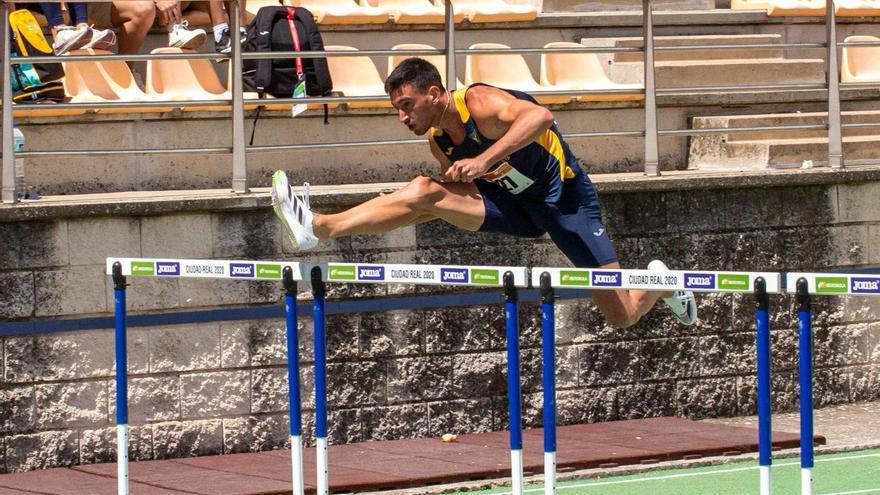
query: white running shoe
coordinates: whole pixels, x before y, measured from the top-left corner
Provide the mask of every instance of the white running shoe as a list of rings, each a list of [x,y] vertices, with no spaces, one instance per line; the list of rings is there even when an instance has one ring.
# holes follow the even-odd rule
[[[59,26],[53,40],[53,50],[56,55],[62,55],[67,53],[72,50],[78,49],[83,47],[90,42],[92,35],[92,30],[85,27]]]
[[[672,296],[667,298],[662,299],[680,322],[685,325],[693,325],[697,320],[697,307],[694,295],[692,291],[677,290],[673,292]],[[655,259],[648,264],[648,269],[658,271],[668,271],[667,266],[660,260]]]
[[[309,183],[304,183],[305,191],[299,196],[293,193],[289,185],[288,180],[284,171],[279,170],[274,173],[271,192],[273,208],[285,229],[294,247],[300,250],[308,250],[314,248],[318,243],[318,238],[314,235],[312,225],[313,217],[309,203]]]
[[[196,49],[206,42],[207,36],[206,31],[202,29],[194,29],[190,30],[188,27],[188,21],[185,20],[180,23],[174,24],[169,32],[169,38],[168,47],[177,47],[187,49]]]
[[[90,27],[92,33],[91,40],[81,48],[87,49],[110,50],[116,43],[116,33],[111,29],[107,29],[101,30]]]

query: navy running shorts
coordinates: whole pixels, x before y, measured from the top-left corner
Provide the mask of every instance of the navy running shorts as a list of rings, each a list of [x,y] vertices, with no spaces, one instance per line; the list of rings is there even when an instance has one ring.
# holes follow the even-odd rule
[[[593,268],[619,261],[602,221],[598,195],[594,186],[578,167],[575,177],[564,181],[562,192],[558,201],[548,202],[543,198],[539,198],[512,194],[496,184],[481,179],[474,182],[482,197],[486,212],[484,221],[478,231],[503,233],[519,237],[533,238],[548,233],[555,244],[576,267]]]

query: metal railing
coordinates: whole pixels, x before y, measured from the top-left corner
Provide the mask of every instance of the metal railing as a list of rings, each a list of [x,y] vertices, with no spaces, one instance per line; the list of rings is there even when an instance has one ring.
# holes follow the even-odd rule
[[[58,57],[10,57],[9,42],[4,42],[3,58],[10,62],[2,64],[2,193],[0,199],[8,204],[17,201],[14,158],[35,158],[59,156],[105,156],[189,154],[232,154],[232,191],[239,193],[248,192],[247,173],[247,153],[412,144],[421,143],[423,139],[376,140],[351,142],[245,145],[244,105],[267,104],[265,99],[244,99],[242,75],[242,60],[250,60],[299,57],[314,58],[347,56],[428,55],[446,55],[446,80],[450,90],[456,89],[456,55],[489,54],[602,53],[643,52],[644,86],[640,89],[623,89],[547,91],[533,92],[535,96],[560,95],[573,96],[603,94],[644,94],[644,128],[640,130],[568,132],[566,138],[644,137],[645,176],[659,176],[659,136],[688,136],[745,132],[771,132],[805,130],[828,130],[828,162],[833,167],[843,167],[842,129],[880,127],[880,124],[841,124],[840,88],[878,88],[880,84],[852,83],[840,84],[837,46],[880,46],[880,42],[837,42],[834,0],[826,2],[826,43],[789,43],[775,44],[659,46],[654,45],[652,0],[643,0],[643,42],[641,47],[510,48],[498,49],[456,49],[455,44],[455,26],[451,0],[445,0],[446,7],[444,48],[431,50],[377,50],[298,52],[243,53],[239,44],[233,42],[231,55],[209,54],[66,55],[65,62],[105,60],[143,61],[154,60],[229,58],[232,66],[230,99],[186,101],[67,103],[52,105],[52,109],[146,108],[231,106],[232,139],[229,146],[165,149],[67,150],[44,150],[15,153],[13,145],[13,111],[10,66],[23,63],[58,62]],[[655,51],[745,49],[825,48],[827,52],[826,83],[812,83],[656,88]],[[754,92],[781,90],[828,90],[828,124],[689,129],[658,129],[657,95]],[[353,97],[345,96],[295,98],[272,98],[271,104],[345,103],[387,101],[387,95]],[[5,2],[0,2],[0,12],[4,40],[9,40],[10,29]],[[238,32],[241,20],[238,7],[230,11],[231,32]],[[47,108],[38,104],[16,104],[14,108],[25,110]]]

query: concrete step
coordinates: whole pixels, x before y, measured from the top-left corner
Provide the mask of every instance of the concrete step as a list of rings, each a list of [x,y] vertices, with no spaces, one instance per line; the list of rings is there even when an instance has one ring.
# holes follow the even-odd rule
[[[817,83],[824,82],[825,63],[819,59],[742,59],[738,60],[724,60],[662,61],[655,64],[656,83],[658,88],[780,84],[789,83]],[[643,84],[643,63],[638,62],[612,63],[609,76],[614,82]]]
[[[732,48],[728,49],[702,50],[697,49],[681,51],[655,51],[655,60],[660,61],[689,60],[746,59],[771,59],[784,57],[784,51],[780,48],[754,49],[744,48]],[[677,36],[655,36],[655,47],[671,46],[726,45],[774,44],[781,42],[782,38],[780,34],[751,34],[747,35],[699,35]],[[621,37],[617,38],[584,38],[580,40],[583,45],[590,46],[641,47],[643,43],[642,37]],[[631,62],[643,62],[643,53],[631,52],[609,54],[612,63]]]
[[[804,130],[800,131],[748,132],[691,137],[688,164],[689,169],[712,170],[751,170],[797,168],[803,166],[805,161],[811,161],[814,166],[827,165],[827,130]],[[736,116],[694,117],[693,128],[731,128],[823,124],[827,123],[827,112],[811,112],[807,113],[773,114]],[[845,129],[843,138],[845,159],[851,163],[875,163],[880,161],[880,130],[873,128]],[[842,123],[880,123],[880,110],[850,111],[842,114]]]
[[[631,11],[642,10],[642,4],[641,0],[543,0],[542,11],[546,13],[553,12],[570,12]],[[716,0],[654,0],[653,5],[653,10],[706,10],[716,8]]]

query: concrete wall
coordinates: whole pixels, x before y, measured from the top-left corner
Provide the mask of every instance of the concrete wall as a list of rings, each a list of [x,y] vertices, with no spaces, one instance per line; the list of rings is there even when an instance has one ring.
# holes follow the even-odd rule
[[[307,256],[292,256],[263,195],[229,198],[231,207],[208,209],[167,202],[164,213],[119,203],[73,205],[45,220],[27,220],[44,214],[37,204],[0,208],[0,317],[4,322],[27,321],[45,331],[54,319],[106,315],[112,310],[112,284],[103,273],[104,256],[291,259],[473,264],[568,265],[547,239],[533,241],[465,233],[435,222],[381,236],[357,236],[326,244]],[[598,179],[609,230],[625,266],[638,267],[659,256],[675,268],[750,270],[819,270],[880,265],[880,167],[840,172],[812,170],[771,174],[709,175],[623,180]],[[331,440],[337,443],[498,430],[507,428],[503,315],[500,306],[332,316],[328,318]],[[746,296],[700,295],[700,323],[692,328],[677,325],[666,311],[653,311],[636,327],[620,331],[607,326],[589,301],[564,301],[557,310],[558,399],[560,424],[672,415],[697,418],[755,413],[753,302]],[[283,448],[287,438],[285,345],[281,319],[131,328],[128,343],[132,458],[142,460]],[[115,395],[112,329],[0,336],[0,472],[114,460]],[[816,405],[880,399],[880,299],[824,298],[815,301]],[[278,304],[279,284],[132,278],[127,301],[131,313]],[[796,321],[791,297],[773,297],[774,401],[776,411],[796,410]],[[525,426],[540,426],[540,319],[537,304],[525,304],[521,312]],[[304,407],[309,415],[313,407],[311,320],[303,317],[300,330]],[[333,285],[328,296],[333,299],[430,292],[410,287]],[[352,203],[355,197],[338,194],[314,198],[323,212]],[[311,436],[313,420],[308,418],[304,430]],[[122,205],[131,216],[119,216]],[[310,297],[305,283],[302,298]]]

